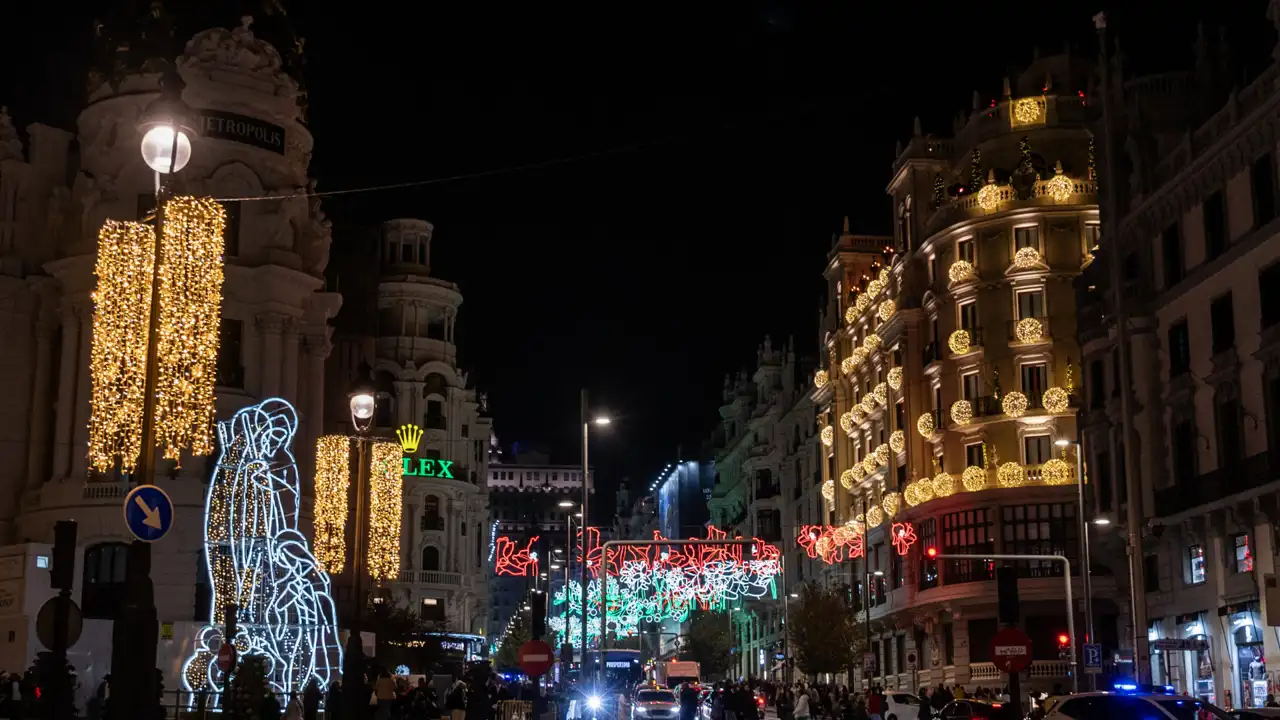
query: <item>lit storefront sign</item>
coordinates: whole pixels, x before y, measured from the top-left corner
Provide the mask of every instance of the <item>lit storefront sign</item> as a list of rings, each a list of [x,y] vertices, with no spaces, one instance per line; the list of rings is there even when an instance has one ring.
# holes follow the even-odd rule
[[[406,476],[427,477],[454,479],[451,471],[454,461],[432,458],[414,458],[410,456],[416,453],[423,434],[423,429],[417,425],[407,424],[397,429],[396,434],[404,454],[402,475]]]

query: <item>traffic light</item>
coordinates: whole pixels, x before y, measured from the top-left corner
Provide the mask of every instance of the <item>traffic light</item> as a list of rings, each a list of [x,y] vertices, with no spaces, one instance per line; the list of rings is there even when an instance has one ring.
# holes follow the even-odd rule
[[[925,552],[926,556],[930,559],[934,559],[938,556],[938,551],[936,547],[930,547],[926,548]]]
[[[1070,651],[1069,647],[1071,638],[1069,634],[1063,632],[1056,635],[1060,659],[1064,660],[1069,659]]]

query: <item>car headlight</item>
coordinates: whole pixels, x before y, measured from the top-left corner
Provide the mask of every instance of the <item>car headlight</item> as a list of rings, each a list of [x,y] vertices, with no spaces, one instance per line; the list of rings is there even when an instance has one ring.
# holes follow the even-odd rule
[[[602,699],[597,695],[591,695],[587,697],[586,703],[589,710],[600,710],[602,707]]]
[[[647,713],[647,708],[642,705],[635,705],[635,711],[637,715],[643,715]]]

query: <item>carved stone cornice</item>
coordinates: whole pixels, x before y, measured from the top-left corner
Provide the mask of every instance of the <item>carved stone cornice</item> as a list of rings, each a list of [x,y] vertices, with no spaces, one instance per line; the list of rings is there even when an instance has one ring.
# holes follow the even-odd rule
[[[257,314],[254,319],[255,326],[261,333],[269,335],[282,335],[287,331],[292,332],[296,321],[290,316],[282,313],[268,312]]]

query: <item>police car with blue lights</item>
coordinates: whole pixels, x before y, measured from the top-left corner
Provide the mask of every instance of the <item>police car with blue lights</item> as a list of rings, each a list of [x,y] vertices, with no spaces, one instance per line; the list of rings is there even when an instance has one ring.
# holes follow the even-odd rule
[[[1146,720],[1235,720],[1225,710],[1191,697],[1177,694],[1171,686],[1155,686],[1130,683],[1117,683],[1111,691],[1089,692],[1051,698],[1047,702],[1047,713],[1044,720],[1091,720],[1095,718]]]

